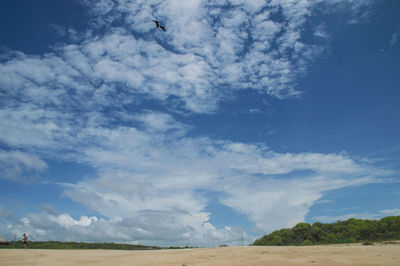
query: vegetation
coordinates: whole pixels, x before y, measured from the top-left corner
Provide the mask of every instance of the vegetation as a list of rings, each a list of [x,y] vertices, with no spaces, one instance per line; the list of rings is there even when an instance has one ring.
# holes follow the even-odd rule
[[[171,246],[166,248],[162,247],[127,244],[113,243],[98,243],[76,242],[71,242],[49,241],[28,241],[27,247],[30,249],[101,249],[124,250],[149,250],[172,249],[181,249],[196,248],[194,247],[186,246],[182,247],[176,246]],[[11,241],[4,245],[0,245],[0,249],[6,249],[15,248],[17,249],[24,248],[23,241]]]
[[[317,222],[311,225],[307,223],[300,223],[290,229],[283,229],[275,231],[254,241],[253,245],[261,246],[265,245],[270,246],[301,245],[326,244],[351,243],[363,242],[368,243],[371,241],[400,240],[400,216],[390,216],[377,220],[365,220],[352,218],[345,221],[339,221],[332,224],[325,224]]]
[[[75,242],[69,242],[49,241],[43,242],[37,241],[31,242],[33,241],[28,241],[27,247],[31,249],[105,249],[128,250],[152,250],[161,249],[160,247],[148,246],[127,244],[109,243],[97,243]],[[24,248],[23,241],[12,241],[7,245],[1,245],[0,248]]]

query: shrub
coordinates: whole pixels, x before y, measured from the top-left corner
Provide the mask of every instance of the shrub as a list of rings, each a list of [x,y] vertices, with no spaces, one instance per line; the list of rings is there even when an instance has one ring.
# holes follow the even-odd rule
[[[311,240],[307,239],[305,240],[300,244],[303,246],[309,245],[313,245],[313,242]]]

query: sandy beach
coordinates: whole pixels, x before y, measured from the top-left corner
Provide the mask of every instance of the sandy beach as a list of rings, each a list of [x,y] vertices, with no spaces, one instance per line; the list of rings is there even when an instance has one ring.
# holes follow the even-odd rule
[[[347,245],[308,246],[302,247],[229,247],[176,250],[136,251],[106,250],[22,250],[0,249],[0,265],[8,266],[15,265],[50,265],[55,266],[60,265],[94,265],[98,266],[107,265],[174,266],[180,266],[185,265],[190,266],[201,265],[230,266],[243,265],[250,266],[273,265],[400,265],[400,244],[373,245],[367,246],[359,244]]]

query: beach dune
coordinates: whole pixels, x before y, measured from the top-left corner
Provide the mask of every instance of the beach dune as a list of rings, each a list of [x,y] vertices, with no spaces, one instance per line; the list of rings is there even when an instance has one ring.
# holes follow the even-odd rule
[[[54,266],[63,265],[94,265],[98,266],[107,265],[164,266],[198,266],[202,265],[229,266],[244,265],[248,266],[277,265],[394,265],[400,265],[400,244],[373,245],[367,246],[359,244],[346,245],[307,246],[299,247],[229,247],[174,250],[132,251],[112,250],[74,250],[0,249],[0,265],[8,266],[15,265],[50,265]]]

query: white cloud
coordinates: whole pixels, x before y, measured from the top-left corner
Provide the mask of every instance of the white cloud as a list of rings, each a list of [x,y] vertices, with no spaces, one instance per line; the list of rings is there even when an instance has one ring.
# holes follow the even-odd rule
[[[133,102],[132,93],[144,94],[158,100],[167,101],[171,96],[178,97],[182,102],[179,106],[194,112],[206,113],[215,111],[219,102],[233,91],[249,87],[280,98],[290,97],[299,93],[295,88],[295,80],[298,75],[306,70],[307,62],[312,61],[311,51],[319,51],[313,46],[300,42],[301,28],[310,14],[309,7],[306,1],[282,2],[272,1],[269,5],[273,8],[260,12],[259,4],[243,2],[233,3],[237,8],[230,8],[201,1],[190,2],[170,1],[163,1],[155,11],[150,3],[146,4],[122,1],[115,2],[102,0],[91,6],[92,12],[102,18],[119,19],[121,14],[126,14],[125,20],[131,28],[108,28],[103,36],[88,35],[80,44],[59,46],[58,50],[43,56],[22,55],[1,65],[0,72],[4,78],[0,82],[5,89],[7,98],[18,92],[18,99],[25,98],[37,104],[73,104],[78,106],[83,103],[106,104],[105,101],[93,102],[92,94],[97,92],[99,85],[105,83],[111,92],[116,92],[116,86],[121,87],[118,92],[120,97],[124,99],[122,105]],[[154,16],[164,18],[168,30],[165,34],[154,30],[154,26],[151,20]],[[270,12],[280,12],[275,6],[280,6],[287,23],[271,19]],[[132,14],[146,13],[137,23],[132,23]],[[147,38],[141,38],[129,31],[137,28]],[[141,28],[148,25],[145,31]]]
[[[10,51],[0,65],[0,103],[0,142],[16,151],[0,152],[0,169],[18,174],[17,176],[3,175],[10,180],[18,180],[24,172],[36,173],[46,169],[47,165],[39,156],[44,154],[56,159],[86,164],[96,170],[94,174],[75,184],[64,184],[64,195],[88,208],[99,216],[72,217],[68,212],[57,214],[53,211],[27,215],[11,225],[12,232],[21,233],[29,230],[36,240],[53,238],[70,241],[137,241],[150,244],[190,244],[208,245],[238,238],[239,232],[231,228],[217,228],[210,223],[210,215],[207,211],[208,199],[198,191],[205,190],[221,193],[221,203],[247,215],[260,229],[266,231],[292,225],[303,220],[309,209],[321,196],[322,192],[344,187],[374,182],[380,177],[390,174],[342,154],[302,153],[280,153],[272,151],[265,144],[250,144],[210,139],[206,137],[189,137],[191,126],[178,121],[171,113],[215,113],[220,103],[239,89],[252,89],[283,99],[301,94],[295,86],[298,75],[304,74],[309,63],[324,49],[301,41],[304,24],[310,16],[313,3],[308,1],[233,1],[219,2],[195,1],[161,1],[154,5],[150,2],[98,0],[95,4],[81,0],[91,7],[93,28],[83,33],[70,32],[82,38],[69,45],[60,45],[51,53],[39,56]],[[142,108],[142,101],[156,102],[170,113]],[[167,25],[167,33],[155,29],[151,19],[158,19]],[[108,27],[114,20],[123,21],[121,27]],[[274,15],[281,15],[282,19],[273,19]]]
[[[185,133],[188,127],[176,121],[171,115],[163,113],[155,112],[147,112],[142,114],[141,114],[134,117],[135,120],[142,122],[146,129],[152,131],[164,132],[168,131],[170,132],[174,130],[180,132],[181,134]]]
[[[262,230],[266,232],[285,226],[289,227],[304,220],[309,209],[321,196],[323,192],[349,186],[378,182],[380,177],[389,175],[391,172],[375,169],[367,164],[358,162],[344,154],[298,153],[277,153],[262,144],[249,144],[203,138],[192,138],[185,136],[187,126],[174,120],[172,115],[150,111],[135,115],[126,115],[126,121],[140,122],[143,127],[121,126],[113,128],[103,128],[97,121],[90,126],[76,128],[71,132],[63,131],[63,143],[69,143],[72,153],[54,155],[61,159],[84,163],[95,168],[98,173],[75,184],[63,184],[65,188],[64,195],[105,218],[96,220],[87,217],[74,219],[66,214],[49,218],[55,227],[69,228],[69,236],[54,232],[53,235],[59,238],[77,239],[81,237],[95,241],[99,235],[91,230],[106,230],[104,239],[114,241],[113,234],[118,238],[135,239],[139,237],[141,242],[154,243],[149,240],[172,238],[175,243],[185,244],[194,241],[204,245],[233,239],[231,233],[214,227],[209,223],[210,215],[207,210],[208,199],[198,191],[206,190],[221,193],[221,203],[226,205],[244,214]],[[43,239],[49,235],[44,231],[34,231],[41,218],[33,214],[23,220],[35,233],[37,237]],[[27,147],[34,147],[39,151],[41,144],[27,141],[18,144]],[[80,233],[85,224],[87,229],[84,236]],[[49,139],[58,135],[50,130]],[[132,232],[121,226],[127,224]],[[165,231],[171,232],[171,235],[164,235]],[[126,233],[117,234],[118,229]],[[172,130],[180,134],[170,134]],[[160,225],[159,220],[167,221]],[[214,235],[227,238],[215,238]],[[295,172],[304,171],[301,175]],[[92,119],[97,119],[95,113]],[[68,117],[67,124],[71,123]],[[36,167],[41,165],[35,162]]]
[[[70,115],[58,111],[41,109],[29,104],[25,104],[17,108],[6,108],[0,109],[0,119],[3,123],[0,123],[0,140],[7,144],[7,145],[19,147],[28,147],[30,146],[48,148],[48,147],[57,148],[59,145],[59,140],[67,141],[66,139],[68,136],[70,129],[67,121]]]
[[[0,179],[4,179],[9,180],[16,182],[26,182],[31,180],[37,177],[37,173],[44,171],[47,167],[47,164],[41,159],[38,156],[22,152],[16,151],[6,151],[0,150]]]
[[[326,28],[323,24],[319,24],[321,25],[316,26],[314,30],[314,35],[321,38],[325,40],[329,39],[330,36],[329,35],[326,30]]]
[[[398,37],[399,33],[397,32],[393,34],[392,35],[390,41],[390,45],[393,46],[397,44],[398,42]]]
[[[86,227],[90,226],[93,223],[97,222],[99,218],[92,216],[93,217],[81,216],[79,220],[75,220],[70,216],[67,214],[60,214],[62,215],[54,216],[49,216],[49,220],[65,228],[69,228],[73,226]]]
[[[314,204],[325,204],[332,203],[335,201],[331,200],[319,200]]]
[[[65,188],[64,195],[83,205],[92,212],[96,212],[104,218],[83,216],[79,218],[73,218],[66,213],[58,215],[53,213],[33,214],[23,217],[20,224],[12,229],[19,232],[30,229],[36,239],[46,239],[50,235],[58,239],[96,241],[120,241],[124,239],[149,244],[172,243],[183,245],[190,243],[198,245],[216,245],[222,242],[238,238],[239,232],[230,231],[226,228],[216,228],[209,222],[210,214],[206,211],[208,200],[200,191],[205,190],[221,193],[220,202],[248,216],[264,233],[283,227],[290,227],[304,220],[310,207],[321,198],[323,192],[349,186],[353,186],[380,181],[375,177],[370,177],[372,168],[360,165],[344,155],[302,154],[298,156],[273,153],[272,158],[267,148],[243,143],[217,142],[206,139],[184,139],[171,144],[153,142],[154,138],[143,139],[139,142],[127,140],[123,135],[130,132],[122,130],[102,135],[103,147],[98,147],[94,150],[88,149],[81,158],[99,170],[97,175],[74,184],[62,184]],[[300,170],[310,170],[305,175],[288,178],[280,177],[280,174],[294,172]],[[274,165],[270,172],[260,166],[264,160],[268,160],[267,165]],[[323,167],[331,162],[335,169]],[[251,166],[249,161],[259,162]],[[146,154],[142,151],[153,151]],[[122,150],[119,143],[124,145]]]
[[[396,216],[400,215],[400,209],[398,208],[394,208],[392,209],[380,210],[379,213],[380,213],[387,216]]]
[[[220,202],[244,214],[264,232],[270,231],[284,226],[289,227],[304,220],[310,207],[321,198],[323,192],[345,187],[378,182],[380,177],[388,176],[390,171],[382,171],[366,164],[358,162],[344,154],[298,153],[278,153],[272,151],[262,144],[249,144],[203,138],[191,138],[181,134],[167,134],[172,130],[185,130],[185,126],[175,121],[171,115],[155,112],[149,112],[130,117],[134,121],[138,121],[144,125],[142,129],[125,126],[113,128],[92,127],[80,128],[79,133],[68,139],[74,151],[68,155],[56,155],[64,160],[71,160],[89,165],[96,169],[96,174],[74,184],[61,184],[65,187],[64,195],[88,208],[91,212],[97,213],[105,218],[70,218],[67,213],[59,216],[46,212],[47,218],[57,228],[68,228],[69,236],[54,232],[54,236],[71,239],[83,238],[97,240],[98,232],[106,230],[104,239],[112,241],[116,239],[140,239],[141,243],[153,243],[157,240],[170,239],[174,243],[184,244],[196,241],[202,245],[210,245],[233,238],[231,233],[222,228],[215,228],[209,221],[211,215],[207,211],[208,199],[200,192],[205,190],[221,193]],[[33,214],[24,218],[24,225],[34,231],[37,237],[42,239],[48,236],[47,231],[34,230],[44,218]],[[84,235],[80,234],[83,227],[88,229]],[[166,230],[172,234],[165,234]]]
[[[380,210],[376,213],[351,213],[343,215],[337,216],[321,216],[313,217],[313,220],[320,222],[328,223],[332,223],[338,221],[342,221],[347,220],[351,218],[362,219],[377,220],[387,216],[396,216],[400,215],[400,209],[396,208],[393,209],[381,210]]]
[[[0,233],[10,240],[15,235],[21,235],[27,232],[31,240],[35,241],[46,240],[78,241],[117,242],[137,243],[151,245],[187,245],[195,243],[200,246],[217,245],[225,240],[239,239],[241,232],[229,227],[217,230],[214,226],[206,222],[201,224],[195,221],[200,220],[204,218],[163,211],[143,211],[139,215],[126,218],[120,218],[106,219],[93,216],[89,217],[83,216],[75,219],[66,213],[58,214],[51,214],[43,212],[38,214],[30,214],[5,226],[0,228]],[[0,206],[0,211],[7,211]]]
[[[141,138],[141,142],[120,140],[131,131],[122,131],[111,133],[102,140],[104,147],[86,151],[85,160],[99,169],[99,177],[83,181],[75,185],[68,185],[65,194],[72,199],[109,218],[116,217],[128,218],[132,215],[138,215],[144,211],[161,212],[172,212],[183,217],[188,214],[201,220],[182,220],[199,225],[208,222],[209,214],[204,211],[208,200],[196,191],[201,190],[209,190],[222,193],[221,203],[247,215],[262,230],[269,231],[283,226],[292,226],[298,222],[303,221],[310,207],[321,197],[323,192],[345,187],[380,182],[379,177],[390,174],[359,163],[344,155],[310,153],[300,154],[281,154],[270,151],[266,146],[187,138],[177,140],[169,139],[167,145],[157,134],[150,138]],[[285,173],[295,175],[289,178],[282,177]],[[299,175],[294,173],[297,171],[309,171]],[[123,152],[119,146],[120,141],[124,146]],[[140,132],[133,132],[140,136]]]
[[[256,179],[235,181],[227,182],[231,184],[226,186],[227,196],[221,200],[223,203],[248,215],[252,221],[254,221],[259,228],[265,232],[270,232],[277,229],[291,227],[300,222],[304,222],[310,207],[316,203],[322,196],[323,192],[353,185],[356,186],[376,181],[372,179],[363,177],[351,180],[327,178],[320,176],[313,176],[302,178],[297,178],[286,180],[272,178],[261,181]]]
[[[377,2],[374,0],[332,0],[328,1],[320,0],[312,0],[313,5],[315,5],[321,11],[325,13],[332,13],[339,12],[344,18],[348,19],[348,23],[352,24],[357,23],[361,23],[367,20],[374,11],[373,5]]]

